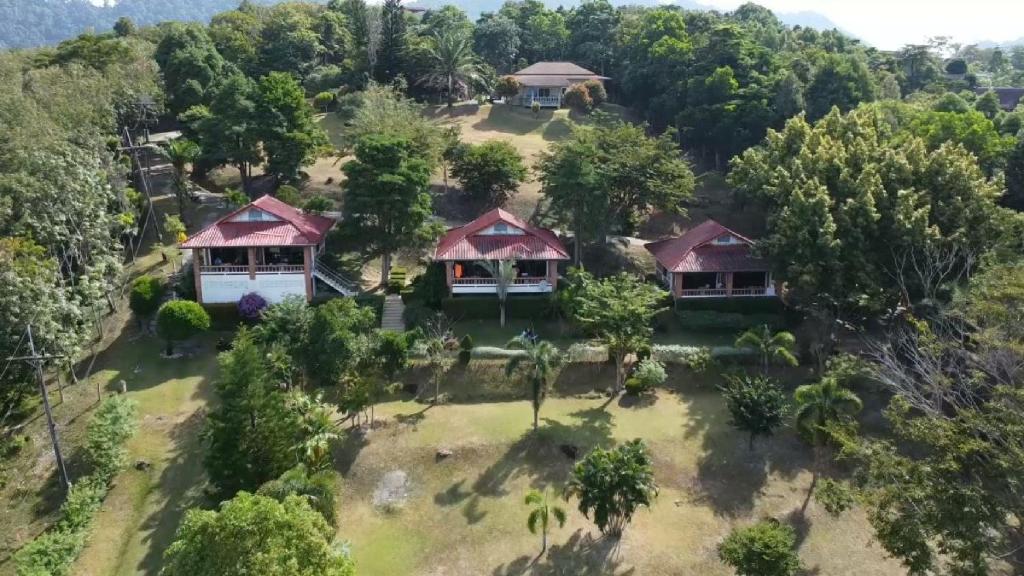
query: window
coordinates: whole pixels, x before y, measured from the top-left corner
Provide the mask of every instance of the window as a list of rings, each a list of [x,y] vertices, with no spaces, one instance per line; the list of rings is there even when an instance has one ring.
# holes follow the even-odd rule
[[[508,225],[502,222],[499,222],[493,225],[493,231],[498,234],[504,234],[508,232]]]
[[[538,96],[543,98],[550,97],[550,88],[539,88],[538,91]]]
[[[735,238],[730,234],[727,233],[722,235],[715,239],[714,244],[732,244],[736,242]]]
[[[248,221],[263,221],[265,216],[262,210],[252,209],[248,213]]]

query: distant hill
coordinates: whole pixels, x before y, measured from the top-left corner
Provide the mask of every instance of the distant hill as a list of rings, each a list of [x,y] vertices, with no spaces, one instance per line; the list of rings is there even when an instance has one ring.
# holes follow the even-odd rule
[[[1024,37],[1021,37],[1014,40],[999,42],[988,40],[975,43],[979,48],[987,49],[986,48],[1004,47],[1002,48],[1024,45]]]
[[[214,14],[237,7],[239,0],[119,0],[107,6],[91,4],[89,0],[0,0],[0,48],[24,48],[55,44],[88,31],[105,32],[122,16],[128,16],[139,25],[150,25],[170,20],[207,22]],[[429,8],[437,8],[446,4],[453,4],[461,8],[474,20],[483,12],[493,12],[500,8],[505,0],[421,0],[408,5]],[[777,13],[782,23],[821,29],[829,29],[839,27],[823,15],[815,12]],[[693,0],[676,0],[675,4],[687,9],[708,10],[712,8]],[[612,0],[613,5],[659,5],[658,0]],[[547,5],[571,7],[580,4],[579,0],[545,0]],[[261,4],[273,4],[278,0],[254,0]]]

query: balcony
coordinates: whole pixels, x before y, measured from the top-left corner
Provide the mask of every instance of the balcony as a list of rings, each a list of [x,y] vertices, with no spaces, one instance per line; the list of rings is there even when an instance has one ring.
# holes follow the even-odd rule
[[[452,279],[452,294],[494,294],[497,290],[497,281],[493,278],[469,277]],[[553,291],[553,287],[546,277],[531,277],[527,276],[515,278],[508,289],[508,293],[549,293]]]
[[[200,274],[205,275],[222,275],[243,274],[248,275],[250,271],[248,265],[205,265],[200,267]],[[255,273],[263,275],[270,274],[300,274],[304,273],[304,265],[284,264],[276,265],[255,265]]]
[[[524,99],[525,107],[531,107],[533,102],[538,102],[541,107],[548,107],[559,108],[561,104],[560,100],[560,96],[532,96]]]
[[[742,297],[775,296],[775,291],[774,287],[748,287],[746,288],[735,288],[730,290],[725,288],[713,288],[685,289],[681,290],[680,298],[720,297]]]

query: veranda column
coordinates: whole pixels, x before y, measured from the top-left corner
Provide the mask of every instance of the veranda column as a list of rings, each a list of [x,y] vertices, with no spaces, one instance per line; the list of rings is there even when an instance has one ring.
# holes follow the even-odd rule
[[[196,301],[202,304],[203,300],[202,292],[201,271],[203,261],[204,249],[193,249],[193,263],[192,261],[196,296]]]
[[[255,280],[256,270],[256,250],[254,247],[250,247],[247,249],[248,257],[248,266],[249,276],[250,280]]]
[[[546,262],[547,280],[551,286],[553,291],[556,289],[558,280],[558,262],[554,260],[549,260]]]
[[[733,272],[725,272],[725,278],[726,296],[732,296],[733,278]]]
[[[453,284],[454,264],[452,261],[445,261],[444,264],[445,268],[446,280],[446,284],[449,290],[450,295],[451,293]]]
[[[683,273],[671,273],[674,275],[673,280],[673,285],[672,287],[673,293],[676,298],[682,298],[683,282]]]
[[[311,301],[314,294],[314,290],[312,274],[313,262],[312,263],[313,253],[312,255],[313,247],[311,246],[307,246],[303,248],[304,263],[303,261],[304,271],[304,276],[306,297],[307,301]]]

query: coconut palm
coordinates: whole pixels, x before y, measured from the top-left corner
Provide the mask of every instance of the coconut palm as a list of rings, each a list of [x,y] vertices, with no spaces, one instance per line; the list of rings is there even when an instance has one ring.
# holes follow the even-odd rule
[[[165,144],[161,150],[162,155],[166,157],[171,163],[174,171],[174,188],[178,203],[179,214],[184,220],[184,208],[188,182],[186,170],[186,166],[196,161],[201,153],[201,147],[196,143],[184,138],[177,138]]]
[[[830,438],[829,431],[830,426],[847,422],[863,409],[863,403],[854,392],[841,386],[835,378],[827,377],[817,383],[799,386],[793,394],[796,403],[795,424],[798,431],[812,442],[814,453],[814,467],[809,495],[814,491],[820,470],[823,450]]]
[[[763,372],[767,373],[769,363],[776,362],[793,366],[798,365],[798,361],[792,351],[796,345],[795,337],[790,332],[782,331],[773,333],[769,325],[765,324],[759,327],[750,329],[739,336],[735,342],[736,347],[754,349],[760,357]]]
[[[430,71],[420,79],[421,83],[447,88],[447,105],[450,110],[453,106],[456,86],[460,83],[477,85],[484,81],[485,75],[482,65],[472,50],[472,39],[468,34],[451,30],[435,34],[425,51],[430,64]]]
[[[542,492],[535,489],[529,492],[525,498],[525,504],[532,507],[527,520],[527,526],[532,534],[537,534],[538,528],[542,536],[542,554],[546,551],[547,543],[547,535],[551,518],[555,520],[561,528],[566,521],[566,511],[555,504],[549,503],[547,491]]]
[[[506,302],[509,289],[513,284],[516,277],[515,260],[501,260],[499,261],[482,261],[478,264],[485,269],[496,282],[496,294],[499,302],[500,312],[500,325],[505,327],[506,319]]]
[[[561,354],[557,348],[548,341],[533,341],[523,336],[519,336],[508,343],[507,347],[511,349],[522,350],[523,354],[514,356],[508,360],[505,369],[506,376],[510,376],[518,371],[522,371],[531,388],[531,394],[534,417],[533,424],[534,431],[538,429],[539,411],[547,390],[551,374],[560,364],[562,360]]]

